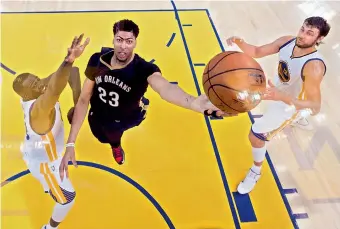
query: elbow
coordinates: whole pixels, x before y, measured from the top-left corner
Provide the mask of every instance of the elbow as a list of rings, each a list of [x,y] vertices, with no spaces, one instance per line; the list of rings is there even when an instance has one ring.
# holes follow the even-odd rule
[[[319,103],[315,104],[315,106],[310,110],[312,110],[312,114],[310,115],[314,116],[320,113],[321,108],[321,104]]]
[[[160,98],[167,101],[168,96],[167,95],[164,91],[161,91],[157,94],[159,94]]]
[[[310,115],[315,116],[320,113],[320,109],[321,111],[320,107],[319,107],[312,109],[312,114]]]
[[[169,82],[168,86],[163,87],[158,91],[160,92],[158,92],[161,98],[166,101],[170,102],[172,97],[176,92],[175,92],[174,88],[177,87],[177,86],[170,83]]]
[[[261,58],[265,56],[261,53],[261,51],[259,47],[258,47],[257,46],[251,56],[253,58]]]
[[[157,93],[158,93],[161,98],[161,99],[165,100],[169,100],[168,99],[171,94],[173,90],[171,89],[175,86],[174,85],[170,83],[166,83],[168,84],[165,84],[161,86],[156,88],[155,86],[154,89]]]

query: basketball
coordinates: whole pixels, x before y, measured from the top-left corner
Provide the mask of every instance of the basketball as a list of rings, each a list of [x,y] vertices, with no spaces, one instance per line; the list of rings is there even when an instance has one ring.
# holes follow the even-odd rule
[[[202,83],[205,93],[209,98],[212,104],[224,112],[232,114],[237,114],[247,112],[256,107],[261,101],[261,94],[266,90],[266,78],[262,68],[257,61],[243,52],[233,51],[226,51],[216,55],[209,61],[204,70]]]

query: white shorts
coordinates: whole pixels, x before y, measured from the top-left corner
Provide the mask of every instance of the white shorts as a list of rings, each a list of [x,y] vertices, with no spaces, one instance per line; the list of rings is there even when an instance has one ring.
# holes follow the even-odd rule
[[[295,120],[300,118],[300,112],[296,110],[290,106],[282,102],[278,101],[268,101],[268,106],[266,110],[261,118],[256,118],[252,126],[251,130],[256,137],[264,141],[268,141],[274,137],[278,133]]]
[[[62,158],[58,158],[57,160],[50,162],[43,163],[30,159],[25,158],[25,161],[30,172],[42,185],[45,192],[50,194],[55,201],[61,204],[66,204],[72,201],[75,197],[75,191],[70,180],[65,176],[64,177],[63,181],[61,181],[59,170],[59,168]]]

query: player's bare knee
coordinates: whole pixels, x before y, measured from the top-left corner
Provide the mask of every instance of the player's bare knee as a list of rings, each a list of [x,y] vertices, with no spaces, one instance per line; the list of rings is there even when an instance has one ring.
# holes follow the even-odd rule
[[[265,141],[258,136],[257,136],[251,131],[250,130],[249,136],[248,136],[251,143],[252,147],[256,148],[260,148],[264,147],[265,143]]]

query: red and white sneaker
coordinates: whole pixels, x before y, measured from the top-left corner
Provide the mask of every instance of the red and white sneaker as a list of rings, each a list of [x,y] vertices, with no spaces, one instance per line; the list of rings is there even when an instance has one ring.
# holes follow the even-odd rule
[[[112,147],[112,150],[113,156],[116,162],[120,165],[122,165],[124,163],[125,159],[125,155],[124,151],[121,146],[120,146],[116,148]]]

